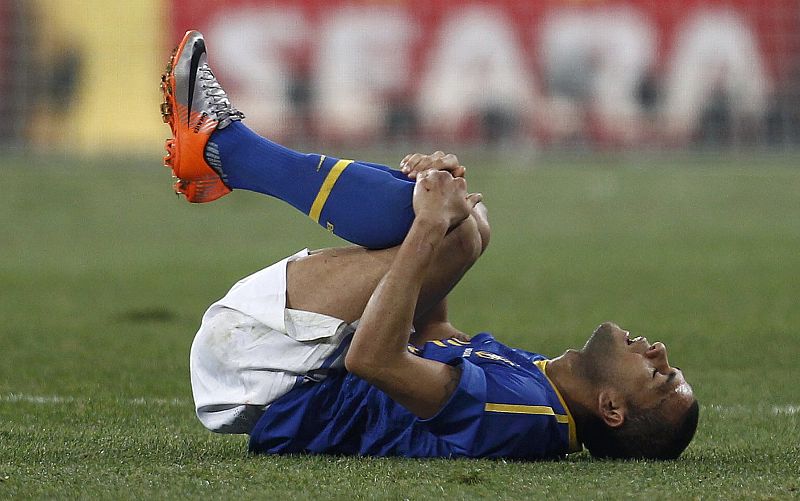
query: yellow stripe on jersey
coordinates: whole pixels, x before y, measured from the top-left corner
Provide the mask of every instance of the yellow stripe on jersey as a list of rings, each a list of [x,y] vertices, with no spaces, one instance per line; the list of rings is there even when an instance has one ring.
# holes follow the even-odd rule
[[[456,339],[451,338],[446,340],[447,343],[452,345],[455,346],[466,346],[470,344],[471,343],[461,341]]]
[[[562,406],[567,413],[569,434],[570,452],[577,452],[582,450],[582,446],[577,437],[576,425],[567,406],[565,401],[555,385],[547,374],[546,367],[549,360],[539,360],[533,362],[545,376],[551,386],[555,392]]]
[[[436,340],[432,340],[434,341],[429,341],[436,345],[440,347],[446,347],[446,346],[442,341]]]
[[[485,412],[492,412],[518,414],[545,415],[554,416],[559,423],[568,423],[569,419],[567,415],[556,414],[550,406],[540,406],[524,405],[491,403],[485,403]]]
[[[333,187],[341,174],[346,167],[354,161],[350,160],[339,160],[331,169],[327,175],[312,205],[308,215],[313,221],[318,223],[323,208],[328,198]]]

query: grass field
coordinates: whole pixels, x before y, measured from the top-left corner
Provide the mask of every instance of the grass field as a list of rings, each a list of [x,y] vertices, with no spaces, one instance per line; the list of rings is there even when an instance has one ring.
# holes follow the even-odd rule
[[[214,436],[194,419],[188,376],[188,349],[203,310],[239,278],[300,248],[336,245],[337,240],[278,202],[251,193],[237,193],[210,205],[191,206],[170,193],[168,173],[156,158],[112,162],[19,158],[0,165],[0,497],[221,498],[225,496],[272,499],[401,499],[648,498],[791,498],[800,494],[800,158],[683,158],[670,162],[665,159],[539,159],[536,166],[465,156],[471,187],[484,193],[494,227],[492,246],[453,294],[451,309],[456,324],[469,332],[488,330],[509,344],[552,355],[582,343],[599,322],[613,319],[636,334],[667,342],[671,361],[684,370],[703,406],[697,438],[677,462],[598,462],[583,453],[561,462],[525,463],[478,460],[417,460],[326,457],[252,457],[246,453],[246,437]]]

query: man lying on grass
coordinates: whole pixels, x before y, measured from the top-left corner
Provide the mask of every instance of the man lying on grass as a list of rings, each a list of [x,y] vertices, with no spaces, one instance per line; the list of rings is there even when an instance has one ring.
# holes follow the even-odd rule
[[[161,83],[165,99],[161,112],[172,130],[165,160],[178,179],[175,189],[192,202],[209,202],[236,189],[248,189],[283,199],[356,246],[311,252],[303,250],[244,279],[206,311],[191,350],[191,377],[198,418],[215,432],[250,434],[250,450],[260,453],[320,453],[420,457],[494,457],[536,459],[560,457],[585,447],[596,457],[676,459],[690,442],[698,423],[698,405],[680,370],[669,366],[665,345],[630,335],[612,323],[600,324],[581,350],[569,350],[555,359],[505,346],[486,332],[469,338],[447,320],[447,295],[488,246],[490,229],[481,195],[468,194],[464,168],[452,154],[408,155],[398,171],[374,164],[297,153],[254,134],[241,123],[242,114],[234,109],[208,66],[204,40],[198,32],[188,32],[169,62]]]

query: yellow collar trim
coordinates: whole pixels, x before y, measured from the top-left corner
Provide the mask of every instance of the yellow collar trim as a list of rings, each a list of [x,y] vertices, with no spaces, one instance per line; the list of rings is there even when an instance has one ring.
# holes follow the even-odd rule
[[[553,389],[566,413],[569,433],[569,448],[568,453],[578,452],[582,450],[582,445],[578,442],[575,422],[567,406],[565,401],[556,386],[552,381],[547,374],[546,369],[549,360],[539,360],[533,362],[545,376],[548,382]]]

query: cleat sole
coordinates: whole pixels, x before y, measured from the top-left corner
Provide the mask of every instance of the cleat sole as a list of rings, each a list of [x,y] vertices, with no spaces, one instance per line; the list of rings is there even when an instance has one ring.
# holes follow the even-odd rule
[[[202,157],[205,142],[216,127],[216,121],[204,121],[204,117],[189,117],[184,106],[176,102],[173,70],[177,58],[188,38],[184,39],[173,51],[161,76],[160,87],[163,98],[160,108],[162,121],[170,126],[173,136],[165,141],[166,154],[163,158],[163,165],[171,170],[174,179],[173,188],[176,194],[183,195],[189,202],[200,203],[213,201],[231,192],[219,176],[207,165]],[[190,119],[197,120],[193,130],[187,136],[186,124]],[[199,145],[197,139],[202,139],[205,135],[205,140]],[[180,142],[176,139],[182,134]]]
[[[172,115],[171,108],[168,102],[163,102],[161,105],[161,109],[162,119],[164,123],[170,124],[171,122]]]

